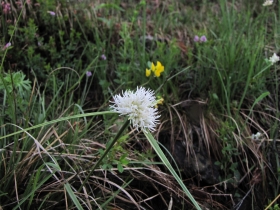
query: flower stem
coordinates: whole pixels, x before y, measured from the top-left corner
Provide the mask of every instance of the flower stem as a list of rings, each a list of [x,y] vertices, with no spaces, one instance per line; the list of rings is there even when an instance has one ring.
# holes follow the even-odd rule
[[[108,146],[103,154],[93,167],[91,168],[89,173],[78,190],[79,193],[80,191],[88,180],[89,178],[97,167],[98,167],[104,158],[108,153],[116,142],[120,137],[123,132],[127,127],[129,125],[129,121],[127,118],[125,122],[123,125],[120,129],[117,134],[113,140]]]

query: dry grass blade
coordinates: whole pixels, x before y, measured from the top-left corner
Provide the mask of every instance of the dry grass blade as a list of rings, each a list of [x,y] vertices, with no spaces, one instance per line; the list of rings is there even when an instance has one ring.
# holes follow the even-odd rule
[[[113,186],[117,187],[117,189],[121,190],[129,199],[129,201],[125,199],[126,202],[132,202],[137,208],[138,209],[140,210],[141,209],[139,205],[130,194],[130,193],[127,192],[127,191],[117,184],[107,179],[95,176],[92,176],[90,177],[98,180],[104,181],[104,183],[107,183]]]

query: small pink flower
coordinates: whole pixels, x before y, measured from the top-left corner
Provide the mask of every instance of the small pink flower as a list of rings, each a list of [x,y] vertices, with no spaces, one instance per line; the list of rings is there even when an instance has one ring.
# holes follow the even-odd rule
[[[199,42],[200,39],[199,36],[195,35],[194,40],[194,42]]]
[[[10,13],[11,9],[10,4],[8,3],[3,2],[1,3],[2,5],[3,13],[6,14]]]
[[[201,42],[206,42],[207,40],[206,36],[204,35],[199,38],[199,36],[195,35],[194,40],[194,42],[198,42],[203,43]]]
[[[200,42],[206,42],[207,40],[206,35],[205,37],[204,35],[200,37]]]
[[[102,60],[106,60],[107,59],[105,55],[103,54],[102,53],[101,58]]]
[[[92,72],[88,71],[86,73],[87,78],[88,77],[92,76]]]
[[[5,49],[6,49],[11,46],[11,43],[9,42],[2,48]]]
[[[54,13],[56,12],[51,11],[48,11],[49,14],[53,16],[57,15]]]

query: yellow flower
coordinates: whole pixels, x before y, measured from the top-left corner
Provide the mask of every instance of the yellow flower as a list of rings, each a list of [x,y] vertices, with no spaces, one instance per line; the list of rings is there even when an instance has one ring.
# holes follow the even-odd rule
[[[165,99],[161,98],[157,100],[157,104],[159,105],[163,105],[164,100]]]
[[[157,63],[156,67],[152,61],[150,69],[146,69],[146,77],[148,77],[152,74],[150,73],[153,72],[155,77],[160,77],[161,74],[164,70],[164,66],[160,63],[162,62],[157,61]]]
[[[164,100],[161,96],[158,100],[157,98],[157,104],[156,102],[155,108],[158,108],[158,105],[163,105]]]
[[[154,73],[156,69],[156,68],[153,62],[152,61],[151,67],[151,69]]]
[[[151,70],[146,68],[146,77],[149,77],[151,74]]]
[[[157,65],[156,65],[154,73],[156,77],[159,77],[160,75],[164,70],[164,66],[158,61],[157,60]]]

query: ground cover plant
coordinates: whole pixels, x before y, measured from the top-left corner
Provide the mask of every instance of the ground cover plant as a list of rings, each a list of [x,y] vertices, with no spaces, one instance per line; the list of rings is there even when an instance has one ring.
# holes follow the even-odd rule
[[[1,0],[0,81],[0,209],[278,209],[280,172],[279,147],[279,23],[280,9],[278,1],[205,1],[160,1],[152,0],[126,1],[86,0],[75,1],[69,0]]]

